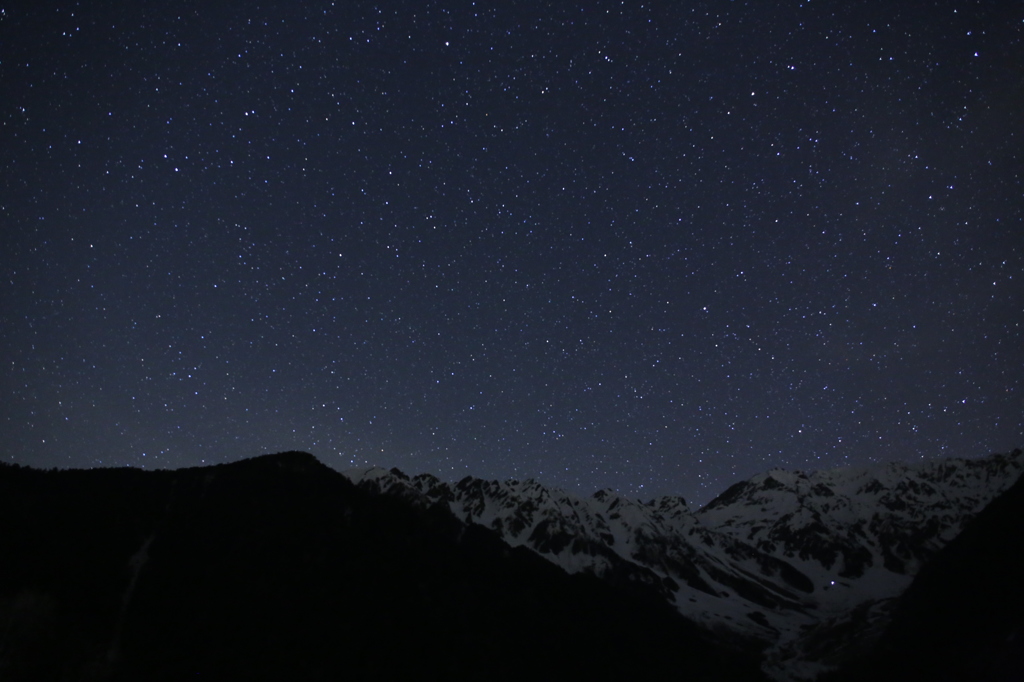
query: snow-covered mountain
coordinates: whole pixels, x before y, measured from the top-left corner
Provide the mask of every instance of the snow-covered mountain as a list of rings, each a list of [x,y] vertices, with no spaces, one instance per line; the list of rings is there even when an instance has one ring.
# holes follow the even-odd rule
[[[585,499],[532,481],[489,481],[468,477],[452,486],[427,473],[411,477],[395,469],[373,468],[344,472],[357,485],[380,493],[400,496],[422,506],[443,505],[464,521],[495,529],[510,545],[528,547],[570,572],[589,572],[612,582],[641,581],[657,589],[680,613],[724,637],[767,643],[765,670],[778,679],[809,679],[831,664],[837,637],[865,638],[887,622],[887,605],[905,589],[921,566],[959,532],[965,523],[1020,476],[1024,460],[1020,451],[973,460],[955,459],[805,473],[774,470],[734,486],[699,511],[691,511],[681,497],[664,497],[643,503],[604,489]]]
[[[767,652],[767,671],[780,678],[810,678],[835,662],[833,652],[842,649],[849,656],[850,639],[870,640],[887,622],[892,600],[903,592],[924,563],[955,537],[969,520],[1020,477],[1024,464],[1020,449],[1006,455],[996,454],[985,458],[934,460],[911,465],[891,463],[874,467],[801,473],[774,470],[733,486],[697,513],[703,523],[787,562],[814,582],[813,624],[800,623],[797,630],[780,628],[780,636]]]

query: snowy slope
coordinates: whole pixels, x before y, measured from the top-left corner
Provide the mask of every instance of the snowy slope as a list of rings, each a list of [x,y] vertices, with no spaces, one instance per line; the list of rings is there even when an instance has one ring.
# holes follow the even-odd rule
[[[779,679],[808,679],[830,664],[826,656],[814,652],[831,648],[833,632],[867,633],[886,623],[888,602],[904,590],[922,564],[958,533],[964,523],[1020,476],[1024,460],[1018,452],[975,460],[951,460],[805,473],[775,470],[736,485],[695,514],[679,497],[665,497],[643,503],[603,489],[587,499],[532,481],[488,481],[468,477],[452,485],[426,473],[411,478],[399,471],[376,468],[344,472],[354,483],[377,492],[404,497],[420,505],[443,504],[461,519],[496,530],[510,545],[529,547],[570,572],[589,572],[611,581],[641,581],[657,589],[683,615],[725,636],[756,639],[769,644],[766,670]]]
[[[888,588],[879,581],[885,576],[893,583],[907,582],[931,556],[960,532],[964,523],[1018,478],[1024,464],[1019,453],[973,460],[953,459],[924,462],[914,465],[891,463],[872,468],[844,469],[804,473],[774,470],[734,486],[700,510],[697,516],[704,525],[750,543],[762,551],[794,564],[814,579],[819,587],[857,587],[867,597],[877,588],[880,598]],[[844,602],[844,589],[821,590],[820,602]]]
[[[787,563],[725,533],[708,528],[696,518],[680,497],[665,497],[644,503],[603,490],[586,499],[532,481],[486,481],[469,477],[452,486],[428,474],[409,477],[396,470],[372,469],[345,472],[349,478],[362,486],[383,493],[403,496],[420,504],[444,504],[461,519],[497,530],[510,545],[529,547],[570,572],[586,571],[611,580],[642,581],[656,588],[686,616],[714,628],[769,641],[777,638],[776,630],[810,605],[811,580]],[[812,622],[806,615],[799,622]]]
[[[789,562],[815,582],[816,626],[784,634],[769,651],[769,672],[782,679],[809,678],[830,666],[828,650],[839,648],[834,634],[841,631],[863,637],[877,634],[887,621],[891,600],[903,592],[924,563],[955,537],[969,520],[1020,477],[1024,464],[1020,450],[979,459],[946,459],[909,465],[892,463],[869,468],[845,469],[804,473],[773,470],[732,487],[697,513],[701,523],[738,538],[775,557]]]

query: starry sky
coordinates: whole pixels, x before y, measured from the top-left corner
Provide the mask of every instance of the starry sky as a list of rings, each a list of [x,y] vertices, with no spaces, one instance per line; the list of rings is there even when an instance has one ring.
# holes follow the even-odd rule
[[[41,2],[0,8],[0,458],[41,467],[133,466],[167,468],[231,461],[266,452],[306,449],[337,470],[374,464],[443,477],[532,478],[585,495],[606,486],[640,498],[676,493],[699,505],[741,478],[775,467],[811,469],[946,456],[979,456],[1024,445],[1024,7],[996,2],[342,2]]]

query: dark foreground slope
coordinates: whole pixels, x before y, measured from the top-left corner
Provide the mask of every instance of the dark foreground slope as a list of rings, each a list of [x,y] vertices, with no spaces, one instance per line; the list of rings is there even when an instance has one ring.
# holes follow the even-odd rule
[[[897,603],[893,618],[870,658],[829,679],[836,682],[869,679],[878,681],[923,682],[1018,682],[1024,679],[1024,477],[994,500],[925,566]]]
[[[695,628],[640,588],[628,594],[585,576],[570,576],[526,549],[511,549],[487,529],[464,525],[443,509],[417,509],[400,500],[366,494],[306,453],[283,453],[210,468],[154,472],[127,469],[47,472],[1,465],[0,479],[0,680],[350,679],[552,679],[557,677],[607,679],[655,675],[670,679],[760,679],[753,659],[717,649]]]

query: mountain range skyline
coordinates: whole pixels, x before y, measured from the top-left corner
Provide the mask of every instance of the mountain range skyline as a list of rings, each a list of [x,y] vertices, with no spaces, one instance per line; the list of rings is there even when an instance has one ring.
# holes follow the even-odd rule
[[[958,459],[811,473],[770,471],[736,485],[696,512],[675,496],[640,502],[602,490],[585,499],[530,481],[486,481],[468,477],[451,486],[430,475],[367,468],[339,474],[305,452],[287,452],[205,467],[155,471],[125,468],[47,471],[0,463],[0,517],[10,521],[0,535],[0,614],[7,623],[0,661],[5,679],[103,679],[214,674],[223,679],[271,679],[301,669],[314,676],[375,677],[387,670],[443,679],[516,678],[575,673],[619,678],[629,670],[702,678],[802,682],[872,678],[885,679],[978,679],[977,670],[1018,672],[1024,665],[1011,643],[1019,628],[1022,591],[1016,587],[1024,453],[1017,451],[970,460]],[[561,644],[545,655],[554,636]]]

